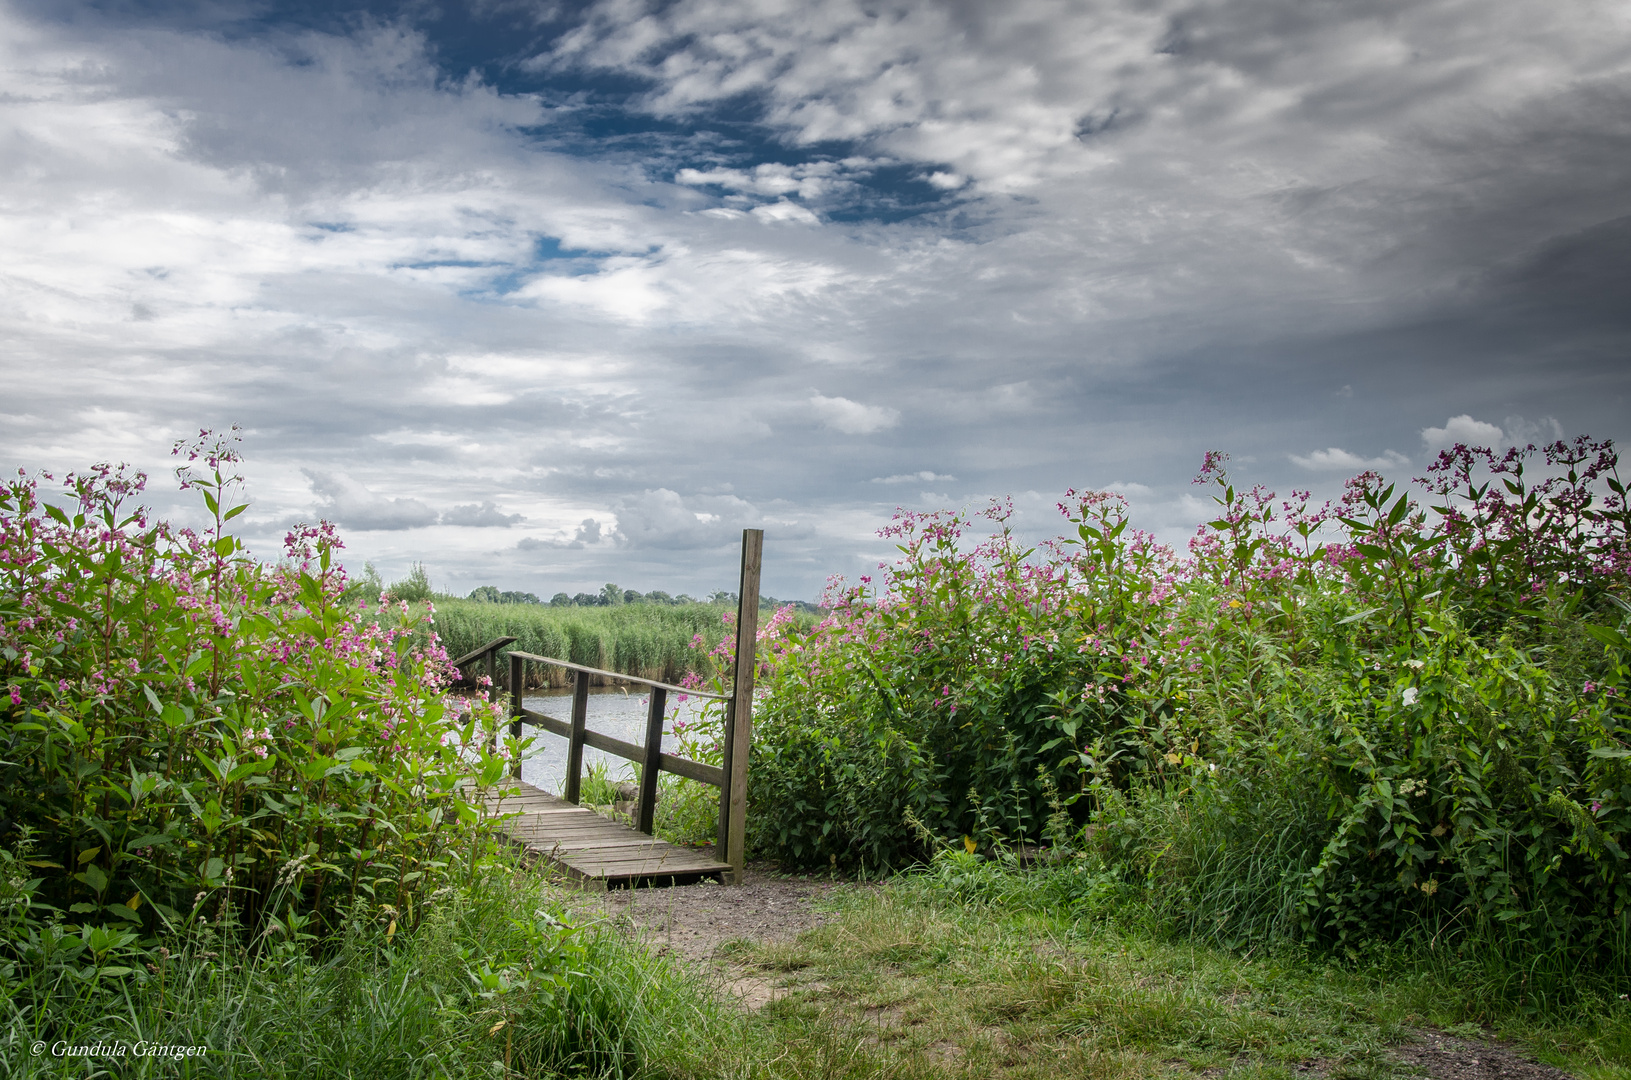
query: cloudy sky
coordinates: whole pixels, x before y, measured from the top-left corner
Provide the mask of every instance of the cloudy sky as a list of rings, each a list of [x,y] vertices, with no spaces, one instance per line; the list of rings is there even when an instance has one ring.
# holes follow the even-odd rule
[[[765,528],[767,592],[814,599],[829,573],[863,574],[887,547],[872,534],[896,507],[955,506],[1013,492],[1027,530],[1050,528],[1050,505],[1068,485],[1126,490],[1142,524],[1179,538],[1204,512],[1188,482],[1207,448],[1229,450],[1240,478],[1326,493],[1367,465],[1405,479],[1455,436],[1496,443],[1568,435],[1631,436],[1631,8],[1622,2],[1534,0],[685,0],[361,2],[354,0],[0,0],[0,464],[40,469],[124,459],[159,472],[155,502],[189,513],[162,474],[171,441],[200,428],[243,424],[253,510],[242,519],[254,549],[270,556],[289,522],[325,516],[341,524],[351,560],[373,559],[389,579],[422,559],[437,586],[462,593],[483,582],[544,593],[620,585],[692,593],[732,585],[740,529]]]

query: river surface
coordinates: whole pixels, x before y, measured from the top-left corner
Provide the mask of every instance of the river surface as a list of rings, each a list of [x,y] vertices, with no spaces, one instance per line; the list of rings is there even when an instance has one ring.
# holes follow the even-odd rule
[[[613,687],[591,688],[585,721],[587,728],[641,746],[644,741],[648,699],[645,693]],[[563,793],[566,765],[567,739],[524,723],[523,736],[535,736],[536,740],[522,767],[522,780],[556,795]],[[570,689],[526,695],[523,703],[526,708],[569,723],[571,716],[572,694]],[[676,739],[669,733],[678,710],[681,718],[693,718],[703,702],[695,697],[676,704],[674,694],[670,692],[662,750],[677,754]],[[606,761],[609,779],[633,781],[634,775],[632,764],[617,756],[586,746],[584,750],[584,774],[592,761]]]

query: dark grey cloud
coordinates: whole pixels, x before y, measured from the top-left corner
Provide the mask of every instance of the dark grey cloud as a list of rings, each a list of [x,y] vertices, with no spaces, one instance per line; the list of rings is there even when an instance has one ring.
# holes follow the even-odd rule
[[[372,491],[344,474],[320,472],[308,469],[302,469],[318,499],[318,512],[323,517],[345,527],[360,530],[399,530],[419,528],[435,524],[438,518],[437,512],[421,501],[412,498],[383,496]]]
[[[1631,36],[1612,8],[1500,0],[1469,10],[1454,0],[1343,4],[1024,0],[1012,4],[624,2],[590,5],[531,61],[539,77],[602,76],[647,89],[615,104],[625,128],[661,127],[673,137],[572,142],[585,98],[509,93],[440,66],[430,21],[212,32],[208,20],[43,21],[0,7],[0,246],[0,362],[9,392],[0,443],[8,461],[63,467],[106,456],[162,468],[169,441],[199,427],[245,423],[259,550],[276,551],[276,523],[321,512],[358,531],[347,552],[393,573],[423,559],[439,583],[575,592],[607,582],[696,593],[730,585],[741,528],[766,528],[768,591],[812,597],[830,571],[861,572],[889,549],[871,533],[893,508],[1017,491],[1026,529],[1052,527],[1052,497],[1065,486],[1117,483],[1154,525],[1174,536],[1205,513],[1186,483],[1205,448],[1228,448],[1253,479],[1333,489],[1352,467],[1410,472],[1453,433],[1628,435],[1631,340]],[[909,216],[881,214],[891,183],[926,193]]]

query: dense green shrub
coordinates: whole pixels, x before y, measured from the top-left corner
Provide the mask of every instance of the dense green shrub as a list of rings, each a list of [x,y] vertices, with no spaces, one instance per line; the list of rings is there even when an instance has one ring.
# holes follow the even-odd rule
[[[1484,941],[1512,935],[1534,953],[1626,967],[1631,874],[1623,844],[1631,826],[1631,712],[1627,712],[1631,524],[1612,446],[1583,440],[1503,453],[1456,446],[1417,482],[1434,498],[1427,508],[1370,472],[1353,479],[1341,504],[1312,507],[1307,495],[1235,490],[1212,454],[1197,481],[1214,486],[1217,511],[1181,556],[1129,527],[1123,501],[1111,493],[1071,493],[1060,507],[1072,526],[1068,535],[1029,551],[1008,531],[1006,504],[985,511],[998,531],[973,543],[965,515],[901,513],[886,530],[901,551],[874,591],[869,580],[835,598],[835,614],[809,634],[787,634],[768,656],[750,775],[751,802],[779,810],[749,816],[757,849],[793,863],[885,868],[927,856],[924,834],[982,849],[1069,835],[1127,880],[1146,882],[1171,922],[1226,944],[1293,936],[1336,942],[1423,926]]]
[[[39,872],[32,911],[81,926],[69,937],[177,928],[197,918],[227,918],[281,936],[304,920],[325,926],[359,902],[417,921],[423,898],[445,884],[454,861],[479,849],[480,807],[460,781],[471,776],[492,784],[505,773],[505,759],[475,747],[496,718],[486,702],[443,698],[449,667],[435,637],[399,604],[366,609],[340,603],[347,583],[334,558],[340,543],[327,524],[292,530],[280,566],[252,560],[227,526],[242,510],[232,440],[203,438],[176,449],[188,458],[177,475],[202,496],[213,525],[203,536],[156,521],[134,505],[146,478],[104,466],[64,482],[67,510],[40,497],[37,479],[21,475],[0,491],[0,805],[7,846],[28,836],[28,866]],[[65,929],[57,922],[7,939],[3,948],[34,950]]]

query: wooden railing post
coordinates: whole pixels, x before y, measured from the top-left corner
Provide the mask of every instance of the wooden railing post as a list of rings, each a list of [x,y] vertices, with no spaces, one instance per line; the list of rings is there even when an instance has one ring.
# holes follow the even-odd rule
[[[573,672],[573,700],[570,720],[571,726],[568,747],[564,796],[567,801],[574,804],[580,803],[582,765],[590,676],[583,672]]]
[[[509,656],[510,664],[510,695],[511,703],[510,714],[513,718],[509,727],[511,739],[520,740],[522,729],[521,717],[524,706],[524,660],[512,652]],[[514,776],[521,777],[521,758],[518,752],[513,767]]]
[[[763,530],[747,529],[743,533],[739,603],[736,627],[737,644],[732,698],[728,707],[726,741],[726,789],[721,792],[725,831],[720,838],[724,847],[724,861],[732,867],[726,876],[730,884],[741,884],[745,860],[746,781],[752,735],[752,711],[756,656],[756,642],[763,541]]]
[[[649,700],[644,760],[642,767],[638,800],[638,813],[637,830],[649,835],[654,833],[654,816],[659,778],[664,715],[666,708],[666,690],[660,687],[652,687]]]
[[[726,854],[730,825],[730,778],[732,774],[734,733],[734,700],[726,700],[723,707],[725,712],[722,764],[724,782],[720,790],[717,832],[715,851],[720,861],[729,862]]]

